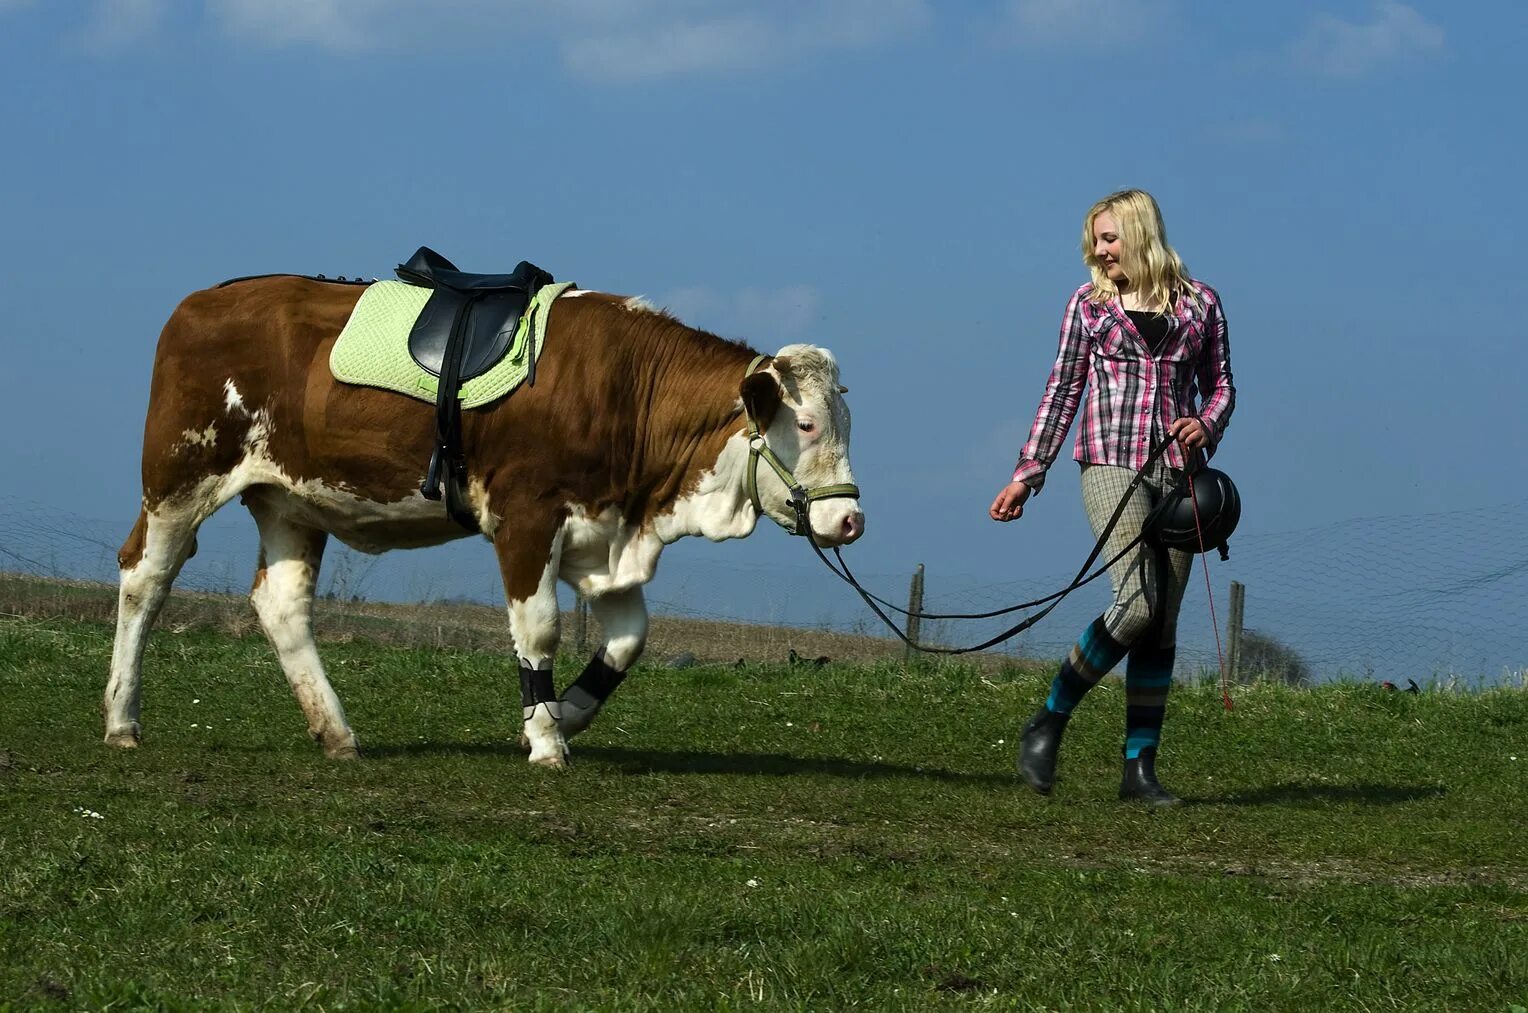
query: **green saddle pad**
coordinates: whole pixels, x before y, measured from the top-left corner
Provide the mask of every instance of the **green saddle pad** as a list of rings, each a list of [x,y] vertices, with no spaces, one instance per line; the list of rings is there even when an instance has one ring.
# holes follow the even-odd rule
[[[331,371],[339,381],[396,391],[431,403],[436,401],[439,380],[414,362],[407,345],[409,332],[433,290],[397,281],[377,281],[366,287],[329,355]],[[513,391],[527,376],[531,354],[540,355],[552,302],[574,283],[562,282],[543,286],[522,315],[512,345],[501,362],[461,385],[460,398],[464,409],[480,407]]]

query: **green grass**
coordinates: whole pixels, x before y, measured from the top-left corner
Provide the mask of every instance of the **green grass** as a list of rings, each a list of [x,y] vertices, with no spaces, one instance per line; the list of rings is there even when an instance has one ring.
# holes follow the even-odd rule
[[[1241,687],[1229,715],[1210,686],[1174,690],[1160,772],[1193,805],[1159,813],[1115,802],[1122,704],[1119,685],[1100,686],[1070,724],[1055,797],[1031,796],[1011,774],[1016,731],[1045,689],[1043,674],[942,665],[638,669],[594,728],[573,742],[575,767],[564,775],[530,767],[517,748],[518,686],[513,663],[494,655],[351,642],[324,645],[331,674],[368,757],[357,765],[322,759],[264,641],[199,630],[155,633],[146,662],[143,749],[118,753],[100,744],[99,700],[110,653],[109,629],[89,621],[0,620],[0,1007],[687,1009],[1511,1009],[1528,1005],[1528,695],[1517,689],[1468,695],[1387,693],[1369,686]]]

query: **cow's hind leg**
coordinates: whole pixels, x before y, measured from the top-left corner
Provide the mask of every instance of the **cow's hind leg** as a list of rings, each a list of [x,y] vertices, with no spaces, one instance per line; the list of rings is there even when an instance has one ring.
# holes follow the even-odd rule
[[[639,657],[645,644],[648,627],[648,616],[641,587],[635,587],[623,591],[613,592],[590,599],[590,605],[601,626],[605,640],[580,676],[562,695],[560,727],[565,737],[572,737],[588,727],[608,699],[624,678],[629,668]]]
[[[569,762],[566,741],[560,727],[561,705],[556,696],[553,680],[553,665],[560,637],[560,613],[555,593],[562,537],[555,523],[548,523],[539,538],[531,525],[520,526],[512,536],[506,523],[493,537],[505,585],[509,624],[518,657],[522,699],[523,735],[530,748],[530,763],[561,769]]]
[[[309,734],[322,746],[326,755],[335,759],[356,759],[359,754],[357,739],[348,724],[340,702],[325,673],[313,636],[312,606],[319,567],[327,536],[323,531],[298,524],[280,515],[271,502],[252,496],[246,501],[260,532],[260,559],[250,596],[264,630],[277,653],[281,667],[307,719]]]
[[[155,510],[143,509],[118,556],[120,571],[119,600],[111,670],[104,697],[105,743],[127,749],[139,745],[142,662],[148,635],[184,562],[194,552],[196,529],[211,511],[160,504]]]

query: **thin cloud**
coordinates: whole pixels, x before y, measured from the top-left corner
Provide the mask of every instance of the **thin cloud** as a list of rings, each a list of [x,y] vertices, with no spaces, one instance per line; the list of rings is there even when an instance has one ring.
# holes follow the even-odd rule
[[[1320,15],[1315,18],[1304,36],[1294,47],[1293,56],[1296,65],[1306,71],[1324,76],[1343,78],[1361,77],[1379,68],[1413,57],[1439,53],[1446,48],[1445,34],[1442,28],[1426,19],[1412,7],[1390,0],[1382,0],[1374,5],[1374,18],[1366,23],[1348,22],[1330,15]]]
[[[560,42],[565,64],[573,75],[590,80],[622,81],[702,73],[736,73],[754,71],[821,52],[871,48],[909,36],[929,23],[932,16],[924,0],[818,0],[812,3],[792,5],[744,4],[718,5],[677,16],[672,14],[566,37]]]
[[[119,52],[154,36],[159,30],[168,12],[170,0],[97,0],[92,9],[82,36],[82,42],[87,49],[96,52]]]
[[[1005,0],[997,37],[1004,42],[1021,45],[1053,45],[1097,38],[1102,29],[1112,37],[1128,36],[1142,38],[1151,34],[1172,13],[1168,0]]]
[[[772,343],[784,344],[796,340],[821,336],[814,334],[823,304],[821,291],[809,284],[795,284],[776,289],[748,288],[733,292],[722,292],[702,287],[681,288],[668,293],[659,304],[688,325],[762,346]]]
[[[688,75],[750,72],[822,52],[875,47],[912,34],[933,20],[927,0],[799,0],[791,5],[763,0],[550,0],[439,0],[425,7],[414,0],[206,0],[211,19],[230,37],[273,47],[304,45],[339,51],[490,49],[508,52],[550,46],[571,75],[586,80],[612,82]]]
[[[406,34],[411,19],[406,6],[393,0],[207,0],[208,17],[228,36],[273,47],[308,45],[339,51],[367,50],[384,47],[386,33],[390,30]]]
[[[629,80],[701,73],[754,71],[774,61],[781,47],[776,28],[762,15],[754,14],[724,18],[637,26],[592,35],[587,38],[569,38],[560,43],[565,66],[577,77],[600,80]]]

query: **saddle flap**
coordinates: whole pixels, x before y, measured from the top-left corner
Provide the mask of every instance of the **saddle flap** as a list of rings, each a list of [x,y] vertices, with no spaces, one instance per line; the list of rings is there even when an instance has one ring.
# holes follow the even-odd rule
[[[453,331],[460,331],[458,380],[463,383],[484,373],[504,358],[512,349],[521,319],[529,300],[529,293],[523,289],[508,289],[469,297],[454,290],[437,288],[433,291],[409,333],[408,346],[410,355],[419,367],[439,378],[445,370]]]

